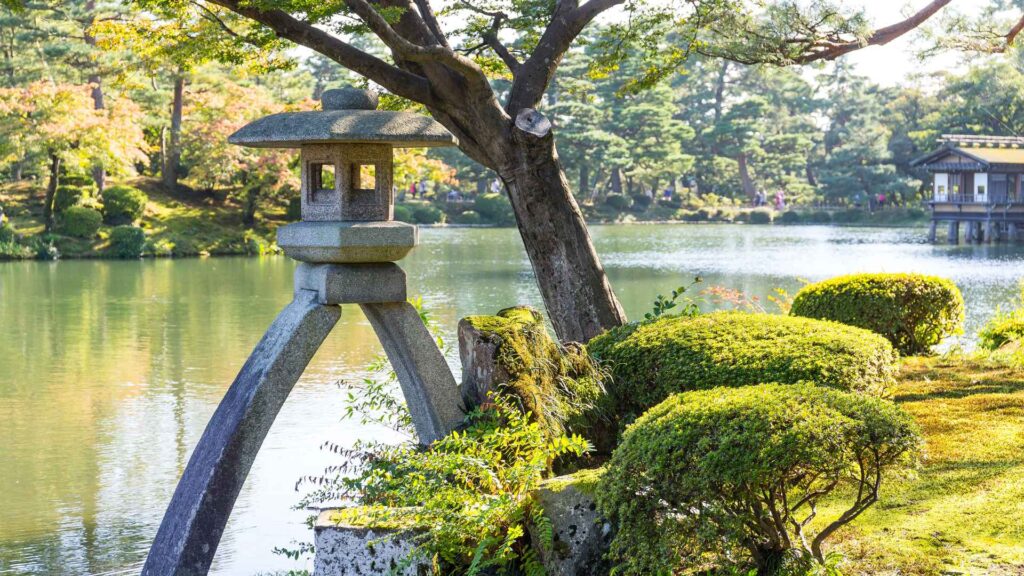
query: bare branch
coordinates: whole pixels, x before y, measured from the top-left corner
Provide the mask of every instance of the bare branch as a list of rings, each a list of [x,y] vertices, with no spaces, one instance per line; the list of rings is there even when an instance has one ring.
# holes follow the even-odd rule
[[[216,13],[200,2],[193,0],[189,2],[204,12],[204,18],[220,27],[224,31],[234,38],[240,38],[239,34],[229,27]]]
[[[500,40],[498,36],[501,26],[506,17],[503,13],[495,14],[491,27],[483,36],[484,41],[501,59],[515,76],[522,65],[519,61],[507,48]]]
[[[242,4],[241,0],[208,0],[208,1],[265,25],[281,37],[312,49],[333,59],[343,66],[373,81],[395,94],[426,105],[433,104],[429,83],[424,77],[408,72],[354,47],[307,22],[301,21],[280,9],[263,10]]]
[[[440,44],[446,48],[450,47],[431,6],[429,0],[414,0],[422,18],[433,35]]]

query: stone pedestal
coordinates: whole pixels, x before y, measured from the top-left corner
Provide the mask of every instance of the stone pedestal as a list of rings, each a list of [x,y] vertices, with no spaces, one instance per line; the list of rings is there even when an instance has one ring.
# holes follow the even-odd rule
[[[397,576],[418,576],[429,573],[430,564],[427,558],[415,558],[415,536],[419,533],[416,529],[382,525],[365,525],[340,521],[338,510],[329,509],[321,512],[314,525],[316,553],[314,563],[314,576],[363,576],[393,574]]]

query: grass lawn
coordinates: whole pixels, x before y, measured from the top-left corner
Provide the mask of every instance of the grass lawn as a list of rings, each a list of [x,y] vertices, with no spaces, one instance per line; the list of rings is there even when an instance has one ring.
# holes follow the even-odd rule
[[[841,569],[848,574],[1024,574],[1024,369],[1003,367],[983,360],[945,360],[937,358],[911,358],[905,360],[896,399],[916,420],[926,438],[925,460],[915,479],[894,481],[884,485],[880,501],[832,539],[830,549],[842,552],[847,557]]]

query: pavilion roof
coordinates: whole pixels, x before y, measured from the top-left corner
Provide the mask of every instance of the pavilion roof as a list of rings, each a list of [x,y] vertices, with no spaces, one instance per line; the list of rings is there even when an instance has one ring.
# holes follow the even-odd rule
[[[989,169],[993,165],[1024,165],[1024,137],[1010,136],[985,136],[945,134],[939,140],[941,147],[912,161],[912,165],[926,165],[931,169],[959,168],[966,170]],[[956,163],[942,161],[942,159],[951,154],[962,157],[967,161],[963,166],[952,166]]]

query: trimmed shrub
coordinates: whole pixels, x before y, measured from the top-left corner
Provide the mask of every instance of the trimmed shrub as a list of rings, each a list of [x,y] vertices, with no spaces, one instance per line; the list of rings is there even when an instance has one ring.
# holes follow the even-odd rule
[[[394,219],[398,221],[409,223],[415,223],[412,209],[404,205],[396,205],[394,207]]]
[[[514,226],[516,222],[514,211],[507,197],[501,194],[490,193],[477,196],[474,205],[475,211],[480,214],[484,221],[501,226]]]
[[[637,194],[631,196],[632,202],[632,209],[636,212],[642,212],[648,209],[653,202],[653,198],[645,194]]]
[[[606,385],[611,412],[628,416],[637,415],[674,393],[723,386],[737,387],[767,382],[791,384],[809,380],[824,386],[882,396],[888,395],[895,383],[898,357],[888,341],[866,330],[831,322],[777,315],[736,312],[715,312],[692,317],[670,316],[650,322],[619,327],[596,337],[588,345],[589,352],[609,368],[612,378]]]
[[[143,255],[146,243],[145,235],[142,229],[134,226],[122,225],[114,228],[110,235],[110,244],[108,249],[116,256],[120,258],[137,258]]]
[[[791,210],[789,210],[780,215],[778,221],[782,224],[797,224],[801,223],[803,219],[801,213]]]
[[[807,221],[811,223],[818,224],[828,224],[832,223],[832,217],[830,213],[825,211],[812,211],[807,216]]]
[[[628,210],[633,203],[633,199],[627,196],[619,194],[610,194],[605,198],[604,203],[608,206],[619,211]]]
[[[79,173],[71,173],[69,174],[62,174],[60,177],[60,183],[69,186],[90,189],[95,189],[95,181],[91,175]]]
[[[438,208],[430,205],[417,206],[413,211],[413,218],[417,224],[435,224],[444,223],[446,218],[446,214]]]
[[[948,336],[961,333],[964,319],[964,301],[958,288],[948,279],[918,274],[895,274],[879,273],[847,275],[804,286],[795,296],[791,310],[791,315],[830,320],[871,330],[885,337],[903,354],[927,353],[930,348]]]
[[[749,212],[749,223],[754,224],[771,224],[773,219],[773,212],[768,209],[756,209]]]
[[[62,230],[66,235],[81,238],[92,238],[96,236],[102,222],[102,216],[100,212],[92,208],[80,206],[71,206],[64,212],[62,220]]]
[[[1024,312],[1017,310],[1010,313],[998,313],[978,332],[979,346],[986,350],[996,350],[1010,343],[1020,342],[1024,336]]]
[[[61,213],[72,207],[78,205],[89,196],[88,190],[83,187],[65,185],[57,186],[54,196],[54,212]]]
[[[140,218],[143,214],[147,199],[146,194],[140,190],[129,186],[113,186],[105,189],[102,194],[104,222],[112,225],[129,224]]]
[[[17,235],[15,229],[9,224],[5,223],[0,226],[0,243],[12,243],[16,241]]]
[[[456,215],[454,221],[459,224],[467,224],[474,225],[482,223],[482,217],[475,211],[471,210],[467,210]]]
[[[825,565],[824,540],[876,502],[881,479],[916,465],[921,436],[911,417],[890,401],[808,385],[765,384],[737,389],[721,388],[676,394],[650,410],[630,426],[595,490],[599,507],[619,527],[611,545],[611,559],[617,566],[616,574],[631,575],[704,573],[709,564],[728,573],[793,574],[817,573],[814,564]],[[826,497],[838,505],[817,512],[822,516],[813,524],[802,525]]]
[[[867,216],[867,212],[860,209],[851,208],[843,211],[837,212],[831,217],[834,223],[855,223],[863,221]]]

